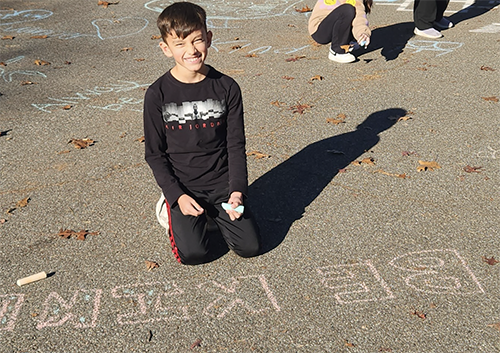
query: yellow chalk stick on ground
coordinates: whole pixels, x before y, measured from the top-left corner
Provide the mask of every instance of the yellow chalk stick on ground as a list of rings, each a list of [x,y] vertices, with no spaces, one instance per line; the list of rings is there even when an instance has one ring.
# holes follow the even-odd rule
[[[43,279],[45,279],[47,276],[46,272],[41,272],[36,274],[35,274],[18,280],[17,283],[18,286],[21,286],[27,284]]]

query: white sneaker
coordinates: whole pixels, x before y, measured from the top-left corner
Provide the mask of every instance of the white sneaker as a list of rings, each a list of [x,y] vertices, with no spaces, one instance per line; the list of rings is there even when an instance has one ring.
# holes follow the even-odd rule
[[[169,221],[167,208],[165,198],[163,194],[162,194],[159,200],[156,205],[156,213],[157,219],[161,226],[165,228],[168,234],[169,228]]]
[[[423,36],[423,37],[435,39],[440,38],[443,36],[439,31],[433,28],[431,28],[423,30],[419,30],[419,29],[415,27],[414,32],[416,35]]]
[[[451,28],[453,27],[453,23],[447,19],[443,17],[440,21],[435,21],[433,25],[440,29],[446,29]]]
[[[350,53],[341,54],[337,53],[335,53],[330,47],[328,58],[333,61],[340,63],[350,63],[355,61],[356,59],[356,57]]]

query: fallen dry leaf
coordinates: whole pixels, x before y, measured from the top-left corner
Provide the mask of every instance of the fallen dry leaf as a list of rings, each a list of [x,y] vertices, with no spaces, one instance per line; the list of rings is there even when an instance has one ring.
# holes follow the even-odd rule
[[[28,197],[25,198],[21,200],[16,203],[16,208],[19,208],[26,207],[31,199]]]
[[[491,327],[492,327],[498,330],[499,332],[500,330],[500,322],[498,322],[493,324],[489,324],[486,326]]]
[[[253,53],[252,54],[248,54],[244,56],[246,57],[258,57],[257,54]]]
[[[280,106],[285,103],[283,102],[281,102],[277,100],[276,101],[272,101],[271,104],[279,107]]]
[[[348,169],[346,168],[342,168],[338,170],[338,173],[344,173],[348,172]]]
[[[161,35],[152,35],[151,38],[153,40],[161,39]]]
[[[497,97],[493,96],[489,97],[480,97],[486,101],[499,102],[499,99]]]
[[[290,107],[289,110],[292,110],[293,113],[296,113],[303,114],[305,110],[311,108],[312,106],[313,105],[297,103],[297,105],[293,106]]]
[[[305,58],[305,56],[296,56],[294,57],[285,59],[286,62],[295,62],[303,58]]]
[[[412,312],[412,314],[420,318],[421,319],[426,319],[426,314],[420,311],[416,311],[416,310]]]
[[[125,51],[130,51],[134,49],[131,47],[124,47],[126,48],[122,48],[120,51],[120,52]]]
[[[499,262],[500,262],[500,261],[496,260],[492,255],[492,257],[488,259],[487,257],[483,256],[482,258],[484,262],[488,263],[490,265],[494,265]]]
[[[344,53],[348,53],[350,51],[351,45],[343,45],[339,47],[341,47],[341,49],[342,49],[346,52]]]
[[[6,36],[4,36],[0,39],[5,40],[12,40],[16,37],[12,36],[4,35]]]
[[[379,352],[392,352],[392,349],[390,348],[384,347],[380,347],[379,350]]]
[[[64,150],[62,151],[56,153],[58,154],[66,154],[72,152],[69,150]]]
[[[294,78],[295,77],[284,76],[281,78],[288,80],[293,80]]]
[[[304,8],[299,9],[295,8],[295,11],[301,13],[305,13],[310,12],[313,10],[310,8],[306,5],[307,6],[302,7]]]
[[[72,237],[76,237],[78,241],[79,240],[83,241],[85,240],[87,235],[97,235],[100,233],[98,232],[89,232],[86,230],[81,230],[78,232],[76,232],[70,229],[67,229],[63,230],[62,227],[57,235],[63,238],[68,239]]]
[[[124,132],[118,137],[123,138],[127,136],[127,132]]]
[[[72,108],[74,106],[70,105],[66,105],[61,109],[66,110],[68,110]]]
[[[76,149],[84,149],[90,146],[94,145],[95,141],[91,139],[85,138],[83,139],[72,139],[67,143],[72,143]]]
[[[15,207],[12,207],[10,208],[4,213],[8,214],[12,214],[16,209]]]
[[[97,5],[99,6],[103,6],[103,8],[107,8],[110,5],[115,5],[119,3],[119,1],[117,2],[110,2],[99,0]]]
[[[29,81],[21,81],[21,85],[29,85],[36,84],[35,82]]]
[[[4,66],[4,67],[8,65],[3,62],[0,62],[0,66]]]
[[[38,59],[34,61],[35,64],[39,66],[42,66],[51,65],[51,63],[43,60]]]
[[[464,167],[464,171],[468,173],[481,173],[481,171],[479,169],[483,168],[481,167],[474,167],[467,165],[468,166]]]
[[[396,177],[404,179],[409,178],[404,172],[403,174],[391,173],[387,172],[381,169],[374,171],[374,173],[379,173],[384,175]]]
[[[401,152],[402,156],[405,156],[416,155],[416,152],[412,151],[403,151]]]
[[[57,235],[63,238],[68,239],[74,234],[74,231],[72,230],[67,230],[69,229],[63,230],[62,227],[59,231],[59,233]]]
[[[485,66],[481,66],[481,67],[480,69],[484,71],[494,71],[496,70],[490,67]]]
[[[146,260],[145,261],[147,268],[148,271],[152,271],[154,269],[159,267],[159,264],[155,262]]]
[[[0,224],[4,224],[8,221],[7,220],[3,218],[1,219],[0,220]]]
[[[135,61],[140,62],[145,61],[145,59],[143,58],[136,58]]]
[[[48,35],[38,35],[40,36],[35,36],[29,37],[32,39],[44,39],[48,38]]]
[[[338,114],[336,118],[328,118],[327,117],[326,122],[329,123],[337,125],[341,123],[345,123],[346,115],[341,113],[339,114]]]
[[[134,140],[141,143],[145,142],[145,137],[143,136]]]
[[[248,156],[255,156],[256,159],[269,158],[271,156],[258,151],[252,151],[245,154]]]
[[[425,171],[430,170],[430,171],[434,171],[434,169],[440,169],[441,167],[437,162],[433,161],[423,161],[419,160],[418,163],[419,161],[420,166],[417,167],[417,172]]]
[[[324,79],[325,78],[319,75],[316,75],[312,77],[311,80],[311,81],[318,80],[320,81]]]
[[[231,49],[234,50],[240,49],[243,47],[240,45],[234,45],[236,46],[232,46]]]
[[[363,164],[374,165],[375,165],[375,159],[372,157],[366,157],[368,158],[364,158],[361,160],[356,160],[350,163],[353,165],[355,165],[359,166]]]
[[[190,347],[191,350],[197,347],[201,347],[201,344],[202,340],[200,339],[196,339],[192,345]]]
[[[356,345],[352,343],[347,340],[343,340],[345,341],[344,343],[346,347],[356,347]]]

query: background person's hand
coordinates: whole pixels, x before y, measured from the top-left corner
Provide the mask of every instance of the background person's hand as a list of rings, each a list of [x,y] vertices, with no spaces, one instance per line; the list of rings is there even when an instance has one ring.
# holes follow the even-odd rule
[[[360,37],[358,42],[360,46],[364,46],[365,48],[369,45],[370,41],[370,36],[364,33],[363,32]]]

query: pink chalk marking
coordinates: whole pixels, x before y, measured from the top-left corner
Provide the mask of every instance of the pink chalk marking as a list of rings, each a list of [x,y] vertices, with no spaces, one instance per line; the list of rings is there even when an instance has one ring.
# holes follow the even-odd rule
[[[167,301],[172,301],[173,296],[184,294],[184,290],[178,287],[176,282],[153,282],[140,284],[121,286],[113,288],[112,295],[115,298],[136,298],[139,307],[138,311],[117,315],[117,322],[122,325],[128,324],[149,323],[159,321],[189,320],[188,306],[164,306],[162,303],[162,298],[166,298]],[[146,303],[149,297],[150,304]]]
[[[367,302],[394,299],[395,297],[390,288],[373,265],[369,259],[360,263],[344,265],[335,265],[318,268],[317,271],[323,277],[320,281],[325,287],[336,290],[340,289],[348,289],[348,290],[336,292],[334,296],[339,304],[343,304],[359,302]],[[357,269],[366,267],[371,275],[378,282],[378,286],[382,287],[383,292],[381,292],[375,288],[375,286],[369,283],[363,282],[349,283],[353,280],[358,280],[359,275],[358,275],[353,271],[358,271],[361,275],[362,271]],[[363,298],[365,299],[345,299],[345,297],[349,295],[360,294],[363,293],[367,293],[373,297]],[[341,280],[348,283],[345,284],[335,285],[330,284],[330,282],[335,281],[337,282]]]
[[[65,300],[56,292],[51,292],[45,301],[44,306],[44,310],[39,319],[39,321],[36,327],[40,330],[46,327],[56,327],[61,326],[67,322],[71,322],[75,328],[85,328],[96,327],[99,313],[100,302],[102,294],[102,289],[92,289],[90,290],[76,290],[69,302]],[[84,316],[78,315],[70,311],[79,308],[74,308],[77,303],[85,303],[82,300],[78,301],[77,300],[81,294],[91,297],[90,295],[85,293],[94,293],[94,298],[92,306],[92,311],[90,315],[91,319],[90,323],[87,324]],[[56,308],[52,305],[55,300],[57,307]],[[64,309],[65,313],[60,313],[61,309]]]
[[[206,307],[204,308],[203,313],[212,317],[222,318],[236,307],[240,306],[244,308],[252,314],[260,313],[274,308],[277,312],[281,310],[266,280],[264,275],[252,275],[250,276],[242,276],[230,279],[231,282],[226,286],[216,281],[210,281],[197,285],[199,289],[205,287],[205,291],[218,297]],[[237,294],[237,289],[240,289],[242,280],[246,280],[247,279],[258,279],[260,286],[264,291],[266,297],[270,302],[272,307],[267,307],[257,308],[251,305],[245,300],[239,297],[233,297],[233,295]],[[210,311],[219,311],[219,313],[214,314]],[[250,281],[246,281],[247,284]]]
[[[456,249],[438,249],[436,250],[428,250],[408,253],[397,257],[390,261],[389,264],[394,267],[401,270],[413,273],[413,274],[405,278],[405,283],[410,287],[421,292],[437,294],[466,295],[485,293],[484,289],[472,271]],[[462,269],[470,278],[477,288],[472,289],[469,281],[465,277],[461,279],[446,273],[450,269],[454,270],[452,274],[455,274],[457,268],[456,263],[456,259],[458,259]],[[445,255],[451,255],[455,261],[447,260]],[[423,255],[429,255],[425,257],[416,257],[416,255]],[[435,255],[434,254],[444,256],[444,259]]]
[[[0,331],[4,330],[7,331],[12,331],[15,326],[16,319],[24,300],[24,294],[9,294],[5,295],[0,295],[1,308],[0,311]],[[16,300],[15,304],[13,308],[9,309],[12,305],[11,303],[15,298]],[[1,328],[1,326],[5,319],[5,326]],[[8,316],[10,311],[10,317]]]

